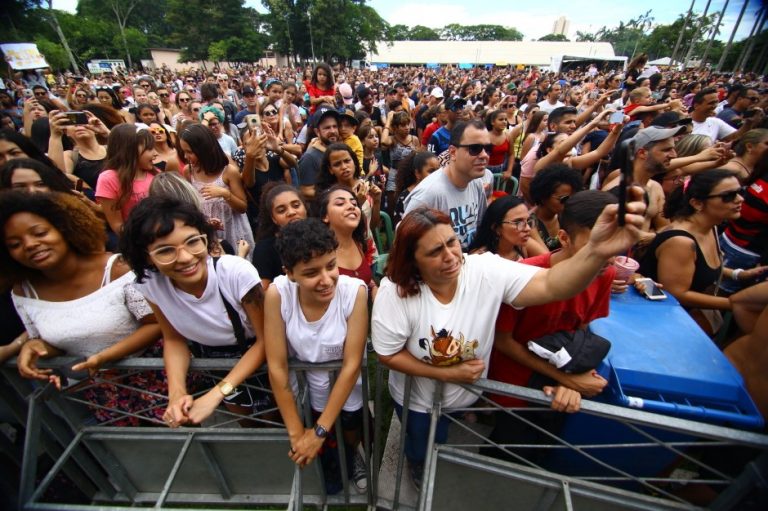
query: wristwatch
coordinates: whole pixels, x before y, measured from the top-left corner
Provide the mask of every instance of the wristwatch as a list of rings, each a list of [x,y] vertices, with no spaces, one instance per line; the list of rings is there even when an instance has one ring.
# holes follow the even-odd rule
[[[328,435],[328,431],[321,425],[320,424],[316,424],[315,429],[315,433],[317,437],[325,439]]]
[[[217,387],[224,397],[228,396],[235,390],[235,386],[225,380],[221,380],[217,385]]]

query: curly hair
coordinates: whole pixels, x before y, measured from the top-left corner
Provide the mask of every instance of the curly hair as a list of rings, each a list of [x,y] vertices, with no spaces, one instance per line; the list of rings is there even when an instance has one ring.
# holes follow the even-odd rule
[[[583,189],[583,179],[580,172],[569,167],[566,164],[558,163],[549,166],[539,171],[531,182],[530,187],[530,193],[533,203],[539,205],[543,204],[555,191],[557,187],[563,184],[570,185],[574,193]]]
[[[43,218],[61,233],[70,250],[80,255],[87,255],[105,252],[106,233],[104,224],[89,207],[74,195],[59,192],[39,193],[31,193],[19,190],[5,190],[0,193],[0,228],[4,239],[6,223],[15,215],[21,213],[29,213]],[[36,274],[36,271],[22,265],[12,258],[5,244],[3,242],[0,246],[0,273],[13,282],[19,282]]]
[[[322,193],[316,201],[315,206],[314,217],[321,220],[328,214],[328,206],[330,202],[330,196],[335,192],[341,190],[347,192],[354,198],[356,197],[353,191],[342,185],[333,185]],[[361,211],[360,220],[357,227],[353,231],[352,236],[353,240],[358,244],[363,253],[366,253],[367,233],[367,223],[365,218],[365,214]],[[357,206],[360,210],[360,205]]]
[[[338,247],[338,242],[333,231],[328,226],[318,219],[314,218],[308,218],[285,225],[276,240],[276,248],[281,258],[282,264],[287,270],[291,270],[300,262],[306,263],[315,257],[335,251]]]
[[[259,220],[256,238],[257,241],[268,238],[275,237],[280,229],[278,225],[273,222],[272,215],[273,203],[276,198],[283,193],[294,193],[299,201],[301,201],[307,211],[306,204],[298,190],[293,186],[283,182],[274,181],[268,183],[263,187],[259,207],[258,218]]]
[[[355,152],[345,143],[332,143],[325,151],[318,176],[316,185],[318,192],[327,189],[337,183],[337,177],[331,172],[330,165],[330,154],[337,152],[347,152],[355,167],[353,177],[359,179],[362,175],[362,168]]]
[[[186,225],[197,229],[201,233],[207,235],[209,252],[211,251],[216,240],[214,228],[207,222],[204,214],[192,204],[184,202],[177,198],[162,196],[149,196],[140,202],[133,208],[124,225],[119,244],[121,253],[136,274],[136,280],[139,284],[147,277],[149,271],[158,272],[155,266],[149,261],[148,247],[157,239],[172,233],[177,219]]]

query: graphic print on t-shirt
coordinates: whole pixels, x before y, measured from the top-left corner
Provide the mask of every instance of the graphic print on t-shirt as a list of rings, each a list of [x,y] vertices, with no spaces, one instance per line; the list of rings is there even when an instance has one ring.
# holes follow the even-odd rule
[[[477,339],[466,341],[463,333],[460,333],[458,338],[452,336],[452,333],[442,329],[436,333],[432,325],[431,330],[432,339],[422,338],[419,339],[419,347],[429,353],[421,358],[423,361],[439,366],[450,366],[465,361],[475,359],[475,351],[479,344]]]
[[[472,202],[460,206],[449,209],[449,214],[453,228],[463,248],[468,247],[472,242],[477,229],[478,206],[477,202]]]

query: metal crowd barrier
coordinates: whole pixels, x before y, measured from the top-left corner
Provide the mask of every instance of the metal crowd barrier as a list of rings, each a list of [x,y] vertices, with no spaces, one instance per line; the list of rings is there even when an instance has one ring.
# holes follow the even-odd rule
[[[20,378],[12,361],[1,368],[10,390],[3,391],[2,401],[13,406],[15,418],[26,429],[23,454],[17,462],[21,467],[18,508],[30,510],[117,509],[138,506],[202,508],[262,505],[275,505],[301,511],[305,506],[348,505],[370,506],[374,499],[372,475],[375,465],[370,452],[370,412],[366,404],[363,411],[363,450],[368,472],[368,489],[363,495],[351,488],[351,467],[347,467],[340,419],[335,422],[343,491],[335,495],[327,495],[319,459],[302,471],[287,457],[290,444],[276,407],[248,416],[241,416],[219,407],[213,417],[198,427],[169,428],[146,410],[126,410],[92,404],[82,394],[100,383],[108,382],[127,392],[147,393],[145,389],[133,387],[124,381],[126,376],[141,371],[163,370],[163,359],[133,358],[109,365],[107,371],[58,391],[50,384],[41,385]],[[297,373],[299,384],[298,406],[307,427],[313,424],[305,376],[307,370],[328,369],[333,386],[342,362],[309,364],[292,361],[288,366]],[[211,388],[210,380],[232,368],[237,361],[220,359],[192,359],[189,372],[205,376],[206,381],[195,395],[199,396]],[[62,473],[83,498],[83,502],[56,502],[50,500],[50,489],[60,482]],[[40,361],[40,367],[59,369],[70,367],[77,361],[73,358],[62,357]],[[45,474],[39,474],[38,456],[44,451],[55,463]],[[98,423],[92,419],[94,407],[114,413],[114,420]],[[113,422],[126,417],[141,418],[140,427],[115,427]],[[364,396],[369,395],[365,360],[361,372]],[[154,395],[162,409],[167,406],[166,396]],[[237,427],[245,419],[258,427]],[[266,379],[266,369],[260,371]]]
[[[473,385],[462,385],[466,390],[475,394],[479,400],[471,407],[446,411],[442,407],[442,383],[437,384],[433,404],[426,462],[421,491],[404,498],[406,480],[403,476],[405,435],[411,380],[410,376],[406,380],[404,409],[396,451],[399,455],[394,476],[394,496],[386,497],[378,487],[377,505],[388,509],[449,510],[455,509],[576,510],[617,509],[691,509],[740,510],[757,499],[757,509],[763,509],[768,495],[768,435],[676,418],[583,399],[580,412],[567,417],[560,428],[546,428],[529,419],[530,413],[555,414],[549,407],[550,399],[538,390],[482,379]],[[538,432],[546,440],[533,443],[499,444],[488,437],[494,415],[505,414]],[[503,408],[490,399],[487,394],[505,395],[527,401],[530,407]],[[448,443],[436,444],[434,435],[440,418],[450,421]],[[746,459],[733,474],[721,466],[722,461],[739,455],[743,450]],[[709,492],[708,502],[691,502],[691,496],[696,490]],[[381,404],[382,372],[377,373],[377,407]],[[480,417],[481,421],[464,421],[464,414]],[[569,421],[578,419],[577,428],[569,427]],[[541,458],[530,456],[534,452],[542,452]]]

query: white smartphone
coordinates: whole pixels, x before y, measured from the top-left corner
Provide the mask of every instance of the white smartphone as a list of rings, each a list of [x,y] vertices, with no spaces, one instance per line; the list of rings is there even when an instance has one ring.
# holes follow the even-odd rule
[[[642,293],[644,297],[650,300],[663,300],[667,298],[666,294],[658,287],[652,279],[648,278],[642,278],[644,279],[639,279],[635,282],[644,284],[644,289]]]

